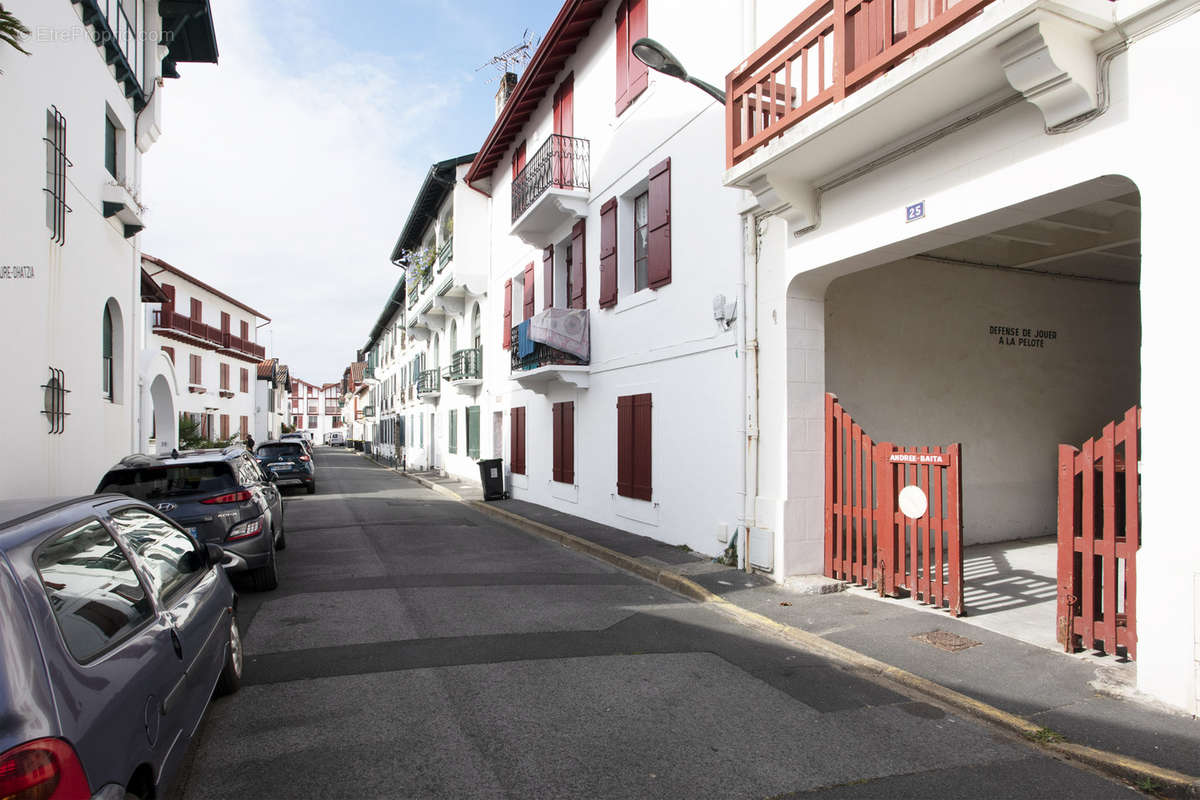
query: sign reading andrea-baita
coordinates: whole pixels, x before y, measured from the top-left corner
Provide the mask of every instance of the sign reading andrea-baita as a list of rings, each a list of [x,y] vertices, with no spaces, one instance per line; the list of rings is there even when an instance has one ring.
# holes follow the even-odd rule
[[[1032,348],[1047,348],[1047,342],[1054,341],[1057,337],[1057,332],[1051,329],[1047,330],[1005,326],[1001,325],[989,325],[989,335],[996,337],[998,345],[1007,347]]]

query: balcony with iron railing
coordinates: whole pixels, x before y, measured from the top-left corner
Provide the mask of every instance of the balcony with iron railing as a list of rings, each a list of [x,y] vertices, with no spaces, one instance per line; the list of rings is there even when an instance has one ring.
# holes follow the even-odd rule
[[[557,348],[542,342],[531,342],[531,352],[521,355],[520,348],[519,325],[511,328],[510,343],[510,377],[526,388],[545,393],[550,385],[556,381],[573,385],[578,388],[589,387],[590,359]]]
[[[937,122],[946,123],[1025,98],[1039,106],[1048,129],[1096,108],[1095,41],[1112,24],[1106,9],[1112,4],[1096,1],[1093,11],[1073,7],[1071,18],[1048,0],[1000,3],[984,0],[816,0],[726,76],[726,185],[752,190],[763,204],[795,206],[797,224],[815,224],[818,191],[830,178],[869,159],[882,157]]]
[[[416,392],[419,397],[438,397],[441,393],[441,370],[434,368],[420,371],[419,371]]]
[[[440,273],[446,266],[453,258],[453,238],[447,238],[438,251],[437,258],[437,268]]]
[[[534,247],[544,247],[550,243],[549,237],[566,222],[585,215],[590,194],[590,141],[552,133],[512,181],[511,204],[512,233]]]
[[[482,383],[482,353],[481,348],[470,348],[455,351],[452,355],[451,365],[446,369],[446,380],[454,386],[476,386]]]
[[[245,360],[257,362],[265,358],[265,347],[189,317],[169,309],[161,309],[153,312],[153,325],[154,333],[201,347],[220,351],[231,356]]]

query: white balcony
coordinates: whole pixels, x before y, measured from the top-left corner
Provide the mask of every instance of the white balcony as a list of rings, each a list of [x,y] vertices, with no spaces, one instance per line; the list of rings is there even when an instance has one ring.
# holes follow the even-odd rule
[[[550,244],[554,235],[567,223],[586,215],[590,191],[590,144],[588,140],[552,134],[513,180],[511,194],[512,226],[510,232],[531,246],[543,248]]]

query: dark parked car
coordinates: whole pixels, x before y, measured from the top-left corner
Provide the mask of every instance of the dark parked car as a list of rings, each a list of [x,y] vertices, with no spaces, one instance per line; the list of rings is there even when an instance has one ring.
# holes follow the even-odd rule
[[[310,457],[313,455],[313,444],[310,438],[306,435],[302,433],[297,433],[287,433],[280,436],[280,441],[296,441],[301,443]]]
[[[96,492],[118,492],[146,501],[175,521],[201,543],[213,542],[228,550],[233,560],[228,569],[232,572],[247,572],[256,590],[270,590],[278,586],[276,551],[286,547],[281,493],[270,476],[243,447],[232,446],[221,450],[189,451],[167,459],[138,455],[126,457],[106,474],[100,482]]]
[[[316,492],[315,469],[312,457],[301,442],[295,439],[288,439],[262,443],[257,446],[255,456],[261,466],[272,474],[277,485],[281,487],[288,485],[303,485],[310,495]]]
[[[243,664],[234,590],[219,563],[224,555],[219,547],[201,545],[146,504],[125,496],[110,494],[57,502],[19,500],[0,502],[0,722],[0,798],[122,800],[163,797],[213,694],[237,691]]]

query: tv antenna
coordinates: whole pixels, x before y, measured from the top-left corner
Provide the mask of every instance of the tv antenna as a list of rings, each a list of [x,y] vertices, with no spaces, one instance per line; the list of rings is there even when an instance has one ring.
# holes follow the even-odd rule
[[[524,30],[521,42],[493,57],[487,62],[476,69],[476,73],[490,66],[496,68],[498,74],[497,79],[510,72],[517,73],[530,59],[540,40],[528,29]]]

